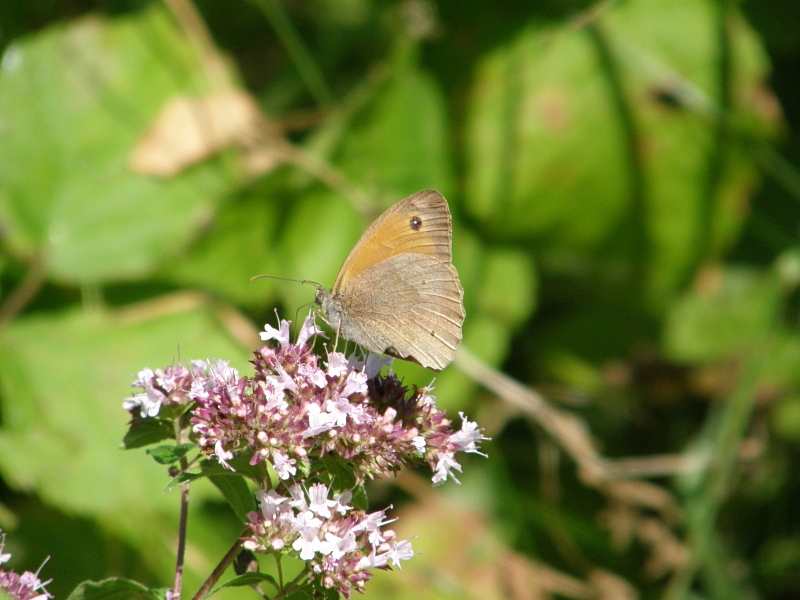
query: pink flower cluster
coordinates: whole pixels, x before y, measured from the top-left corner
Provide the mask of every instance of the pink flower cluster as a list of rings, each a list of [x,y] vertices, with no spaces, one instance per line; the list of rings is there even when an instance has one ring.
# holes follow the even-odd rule
[[[127,399],[123,405],[126,410],[140,412],[141,417],[155,417],[161,408],[194,402],[191,421],[200,449],[227,467],[235,452],[247,453],[251,464],[269,463],[283,481],[310,469],[312,461],[327,455],[336,455],[347,461],[359,481],[390,475],[404,467],[426,461],[434,472],[433,481],[436,486],[462,470],[454,456],[459,451],[479,453],[478,444],[484,438],[475,424],[462,416],[462,428],[455,432],[426,389],[410,391],[392,374],[381,376],[380,371],[386,360],[371,356],[363,363],[347,358],[341,353],[330,352],[323,367],[307,342],[318,331],[310,316],[305,322],[295,344],[289,341],[289,322],[283,320],[278,330],[267,325],[262,337],[265,341],[277,339],[278,345],[265,345],[254,353],[255,376],[242,378],[226,361],[192,362],[190,369],[180,365],[157,371],[143,370],[133,385],[145,391]]]
[[[3,552],[5,547],[5,535],[0,529],[0,589],[11,598],[17,600],[46,600],[53,597],[50,593],[45,590],[45,586],[50,582],[43,582],[39,579],[38,574],[27,571],[20,575],[13,571],[7,571],[2,565],[10,560],[11,554]]]
[[[364,584],[372,576],[368,569],[400,565],[400,561],[413,557],[412,545],[407,541],[396,542],[393,530],[380,530],[388,522],[384,511],[365,513],[347,505],[353,494],[349,491],[329,497],[329,488],[323,484],[315,484],[307,491],[296,483],[288,487],[289,495],[285,497],[274,490],[257,493],[262,512],[250,513],[244,548],[254,551],[279,551],[289,546],[306,562],[311,577],[327,588],[334,588],[348,598],[352,590],[363,591]]]
[[[349,596],[353,588],[360,591],[370,575],[368,569],[389,567],[413,555],[410,542],[395,542],[393,531],[380,531],[387,522],[384,512],[366,513],[348,507],[352,490],[329,498],[330,488],[320,482],[307,487],[316,477],[331,478],[322,459],[332,458],[350,472],[355,483],[390,475],[404,467],[428,463],[436,486],[462,470],[455,458],[456,451],[480,453],[478,445],[484,439],[476,424],[462,416],[462,427],[455,432],[427,389],[407,389],[391,371],[382,376],[381,370],[391,362],[372,355],[362,362],[331,351],[324,359],[313,352],[309,340],[320,332],[310,316],[304,323],[295,342],[291,343],[288,321],[281,321],[278,329],[267,325],[261,337],[267,344],[255,351],[253,377],[241,377],[226,361],[192,362],[188,368],[180,365],[157,371],[143,370],[133,385],[145,391],[126,400],[123,406],[141,419],[179,417],[188,411],[192,440],[203,453],[231,470],[234,457],[246,457],[251,465],[270,467],[278,477],[278,486],[265,477],[256,483],[264,490],[258,493],[262,511],[250,514],[245,546],[251,550],[275,552],[292,550],[307,562],[309,578]]]

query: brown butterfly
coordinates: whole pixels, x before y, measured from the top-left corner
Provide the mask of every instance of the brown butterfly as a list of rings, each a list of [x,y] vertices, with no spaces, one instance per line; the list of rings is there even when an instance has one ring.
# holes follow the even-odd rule
[[[456,269],[451,263],[451,218],[446,199],[437,192],[428,190],[419,192],[400,201],[379,216],[362,236],[346,258],[331,291],[319,287],[315,297],[326,320],[337,333],[372,352],[388,354],[439,371],[449,364],[462,337],[461,329],[465,316],[462,302],[463,292]]]

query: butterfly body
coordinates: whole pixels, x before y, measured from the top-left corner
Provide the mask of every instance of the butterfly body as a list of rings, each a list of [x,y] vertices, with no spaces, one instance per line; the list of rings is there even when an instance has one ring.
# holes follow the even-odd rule
[[[445,199],[435,191],[423,191],[402,200],[382,214],[363,235],[346,259],[331,291],[319,288],[316,294],[316,300],[329,324],[340,335],[373,352],[386,353],[399,358],[416,362],[431,369],[440,370],[452,361],[455,350],[461,339],[461,328],[465,315],[462,302],[463,292],[456,270],[451,263],[451,218]]]

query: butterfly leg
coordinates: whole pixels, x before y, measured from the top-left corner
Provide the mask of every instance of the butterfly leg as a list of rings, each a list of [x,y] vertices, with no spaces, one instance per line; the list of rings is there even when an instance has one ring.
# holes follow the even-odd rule
[[[338,323],[337,323],[335,339],[334,346],[334,350],[335,352],[338,347],[338,342],[340,333],[341,325],[341,321],[340,319]]]

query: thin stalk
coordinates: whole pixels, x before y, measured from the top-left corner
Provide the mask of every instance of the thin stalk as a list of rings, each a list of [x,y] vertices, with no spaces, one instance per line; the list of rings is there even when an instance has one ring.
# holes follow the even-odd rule
[[[610,97],[616,111],[625,139],[626,160],[630,182],[630,195],[631,207],[628,219],[633,240],[632,256],[634,261],[635,280],[638,296],[643,297],[646,286],[647,270],[651,252],[648,233],[647,204],[647,187],[644,167],[640,150],[642,146],[641,137],[633,106],[626,92],[618,59],[609,40],[600,24],[594,20],[587,24],[586,29],[594,45],[610,91]]]
[[[178,543],[175,574],[173,586],[173,600],[179,600],[182,589],[182,582],[185,559],[186,540],[187,532],[188,515],[189,493],[189,483],[187,482],[182,485]],[[183,443],[185,437],[184,432],[180,424],[181,418],[175,420],[175,428],[176,442],[179,444]],[[180,460],[180,464],[182,472],[188,471],[189,466],[186,458],[184,455]]]
[[[721,508],[732,486],[739,460],[741,444],[745,438],[755,408],[758,382],[769,353],[767,343],[762,343],[746,361],[742,375],[724,406],[713,435],[712,447],[713,451],[699,490],[686,502],[687,536],[692,559],[681,569],[676,572],[666,590],[663,600],[684,600],[688,595],[695,578],[712,562],[717,522]]]
[[[44,268],[42,258],[36,255],[31,262],[28,271],[23,279],[17,287],[13,290],[0,307],[0,329],[22,311],[29,302],[34,298],[44,282]]]
[[[698,233],[696,240],[697,252],[694,267],[714,259],[718,249],[714,247],[714,220],[720,186],[724,179],[731,138],[731,123],[728,117],[731,113],[732,107],[731,74],[732,66],[731,45],[729,28],[730,8],[726,0],[718,2],[717,35],[719,50],[719,58],[717,66],[718,79],[717,84],[719,100],[717,104],[720,117],[714,120],[714,139],[709,161],[704,194],[699,205],[700,211]]]
[[[176,566],[173,588],[173,599],[178,600],[181,594],[186,542],[189,495],[189,483],[184,483],[181,490],[181,502],[179,532]]]
[[[300,77],[318,104],[327,111],[334,107],[334,100],[321,72],[318,68],[311,54],[303,42],[279,0],[252,0],[264,14],[298,70]]]
[[[243,538],[240,536],[205,581],[191,600],[203,600],[209,592],[214,584],[217,582],[227,568],[234,560],[240,551],[243,543]]]

